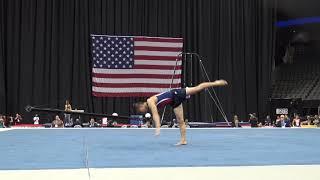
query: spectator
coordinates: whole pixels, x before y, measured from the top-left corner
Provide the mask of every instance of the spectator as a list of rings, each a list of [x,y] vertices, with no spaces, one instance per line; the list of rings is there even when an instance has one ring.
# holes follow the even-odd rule
[[[178,126],[179,128],[178,123],[176,119],[173,119],[172,123],[173,122],[172,128],[178,128]]]
[[[285,125],[286,120],[286,116],[285,115],[281,115],[280,118],[281,127],[284,128],[286,124]]]
[[[8,124],[9,122],[8,126],[10,126],[10,127],[14,125],[14,119],[11,115],[9,118]]]
[[[4,127],[10,127],[9,118],[11,117],[7,116],[2,116],[3,122]]]
[[[296,115],[293,120],[292,122],[292,126],[295,127],[300,127],[301,126],[300,123],[301,121],[299,115]]]
[[[258,120],[255,113],[249,114],[250,118],[249,117],[249,121],[251,125],[251,127],[258,127]]]
[[[280,116],[277,116],[275,123],[276,128],[277,127],[281,127],[281,121]]]
[[[0,115],[0,128],[5,128],[5,126],[4,121],[5,121],[2,115]]]
[[[146,123],[145,124],[144,123],[145,127],[150,128],[152,127],[152,118],[150,113],[146,113],[145,115],[145,119]],[[172,127],[174,125],[172,121],[169,123],[171,123],[169,127]]]
[[[313,120],[314,125],[318,126],[319,128],[320,124],[320,120],[319,115],[315,115],[314,118],[314,122]]]
[[[287,116],[289,115],[285,115],[284,124],[285,127],[291,127],[291,121],[289,117]]]
[[[79,117],[75,119],[75,121],[73,125],[75,126],[73,127],[77,126],[78,128],[81,127],[82,127],[82,122],[80,118],[80,115]]]
[[[33,118],[34,124],[37,125],[38,125],[40,120],[38,114],[36,114]]]
[[[90,122],[89,127],[99,127],[99,125],[95,120],[94,118],[91,118],[89,124]]]
[[[236,115],[235,114],[233,119],[234,127],[240,127],[239,122],[238,116]]]
[[[20,116],[18,113],[17,113],[14,119],[14,125],[19,124],[22,120],[21,114]]]
[[[265,119],[265,123],[264,121],[265,126],[271,126],[272,124],[271,120],[270,115],[267,115]]]
[[[64,127],[64,123],[63,122],[57,114],[55,117],[55,119],[52,123],[52,127],[57,128],[63,128]]]
[[[301,125],[311,125],[312,124],[312,120],[311,116],[308,115],[306,118],[306,120],[301,122]]]
[[[285,127],[285,116],[283,115],[281,115],[279,119],[276,120],[276,127]]]
[[[64,118],[66,125],[67,126],[72,125],[71,118],[71,114],[67,113],[64,114]],[[69,100],[66,100],[65,105],[65,110],[66,112],[70,112],[72,111],[72,107]]]
[[[72,111],[72,107],[69,100],[66,100],[65,105],[65,111],[67,112],[71,112]]]
[[[109,122],[107,117],[103,117],[105,118],[102,118],[102,123],[101,123],[103,127],[109,126],[108,125]]]
[[[186,119],[185,118],[185,122],[186,128],[190,128],[189,122],[188,121],[190,120]]]

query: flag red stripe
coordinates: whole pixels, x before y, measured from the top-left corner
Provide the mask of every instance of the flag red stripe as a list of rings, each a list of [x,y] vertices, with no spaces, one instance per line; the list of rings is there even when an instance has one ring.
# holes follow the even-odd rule
[[[135,45],[134,50],[138,50],[153,51],[161,51],[176,52],[181,52],[182,50],[182,48],[168,47],[158,47],[142,46],[136,46]]]
[[[151,78],[164,79],[172,79],[172,75],[168,74],[161,75],[161,74],[129,74],[107,74],[97,73],[93,73],[93,77],[100,78],[150,78],[151,81],[153,79]],[[181,74],[177,74],[173,76],[175,80],[176,79],[181,78]]]
[[[141,41],[156,42],[166,42],[171,43],[169,42],[174,43],[182,43],[183,41],[183,39],[181,38],[168,38],[152,37],[134,37],[134,40],[137,41]]]
[[[150,97],[157,94],[159,93],[104,93],[96,92],[92,92],[93,96],[98,97]]]
[[[177,58],[176,56],[152,56],[140,55],[136,55],[135,54],[134,59],[139,60],[164,60],[175,61]],[[181,60],[181,55],[179,58],[178,56],[178,60]]]
[[[125,84],[109,83],[98,83],[92,82],[92,86],[97,87],[104,87],[108,88],[112,87],[117,88],[130,88],[134,87],[149,88],[170,88],[170,84],[156,84],[138,83]],[[180,88],[181,86],[180,82],[179,84],[172,84],[171,88]]]

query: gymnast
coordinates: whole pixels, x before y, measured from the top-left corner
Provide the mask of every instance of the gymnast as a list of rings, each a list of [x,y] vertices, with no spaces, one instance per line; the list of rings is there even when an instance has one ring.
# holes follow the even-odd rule
[[[150,110],[156,127],[155,134],[156,136],[160,135],[160,117],[158,112],[158,108],[162,108],[168,105],[172,106],[174,112],[179,124],[181,137],[180,141],[176,145],[187,145],[186,134],[186,126],[184,120],[184,116],[182,104],[185,100],[190,98],[190,96],[198,93],[207,88],[211,87],[226,86],[228,83],[224,80],[217,80],[213,82],[206,82],[202,83],[197,86],[178,89],[173,89],[153,96],[147,99],[147,102],[139,102],[135,104],[136,110],[141,113],[146,113]]]

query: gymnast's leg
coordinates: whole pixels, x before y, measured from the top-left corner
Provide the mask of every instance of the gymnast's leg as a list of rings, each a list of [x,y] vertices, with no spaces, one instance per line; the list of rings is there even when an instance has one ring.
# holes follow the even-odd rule
[[[183,108],[182,104],[180,104],[180,105],[175,108],[174,107],[174,112],[176,117],[179,124],[180,131],[181,137],[180,142],[179,142],[175,145],[185,145],[187,144],[186,135],[186,126],[184,121]]]
[[[212,87],[224,86],[228,85],[227,81],[223,80],[217,80],[213,82],[206,82],[202,83],[197,86],[193,87],[190,87],[186,88],[186,93],[187,95],[191,95],[196,94],[207,88]]]

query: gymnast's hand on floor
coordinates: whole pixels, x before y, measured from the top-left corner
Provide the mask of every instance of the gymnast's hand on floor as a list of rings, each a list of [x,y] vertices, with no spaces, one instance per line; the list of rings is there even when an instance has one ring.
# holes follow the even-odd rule
[[[155,136],[159,136],[160,134],[160,128],[156,128],[155,131]]]

